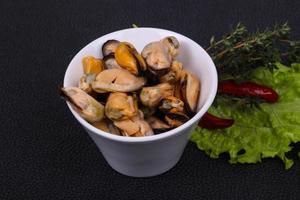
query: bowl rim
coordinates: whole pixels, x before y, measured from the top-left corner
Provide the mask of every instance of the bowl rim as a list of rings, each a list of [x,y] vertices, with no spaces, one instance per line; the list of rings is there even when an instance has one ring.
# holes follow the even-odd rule
[[[70,66],[73,61],[78,55],[81,51],[92,43],[101,38],[111,34],[116,34],[120,33],[124,31],[129,31],[134,29],[151,30],[162,32],[166,32],[169,34],[179,35],[190,42],[193,43],[201,49],[203,50],[204,54],[206,54],[212,64],[212,69],[211,85],[212,89],[203,105],[199,111],[190,119],[187,122],[180,126],[171,130],[155,135],[150,136],[138,137],[127,137],[116,135],[109,133],[103,131],[93,126],[85,120],[74,110],[69,102],[65,102],[74,116],[84,128],[104,138],[120,142],[133,143],[140,143],[152,141],[161,140],[174,136],[178,134],[192,126],[195,122],[199,120],[209,108],[213,102],[217,92],[217,88],[218,78],[217,71],[215,65],[213,61],[207,52],[197,43],[191,39],[179,33],[165,29],[148,27],[140,27],[138,28],[129,28],[116,31],[103,35],[97,38],[90,42],[78,51],[69,63],[64,76],[64,80],[63,84],[65,87],[67,80],[68,75],[70,72]]]

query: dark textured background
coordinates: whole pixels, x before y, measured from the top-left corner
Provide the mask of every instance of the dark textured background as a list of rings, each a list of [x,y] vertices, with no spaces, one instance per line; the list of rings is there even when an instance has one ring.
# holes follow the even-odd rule
[[[226,162],[226,157],[216,160],[210,159],[190,142],[187,147],[181,161],[170,171],[158,177],[142,179],[130,178],[119,174],[111,169],[88,136],[72,116],[65,104],[57,95],[57,88],[62,82],[65,70],[72,57],[86,44],[104,34],[117,30],[130,27],[132,23],[142,26],[166,28],[184,34],[205,47],[211,35],[220,35],[227,32],[239,21],[243,22],[252,30],[282,22],[288,21],[294,29],[294,36],[300,39],[300,1],[251,0],[247,1],[216,0],[212,1],[165,1],[161,0],[119,1],[83,1],[78,0],[62,1],[8,1],[0,0],[0,113],[0,200],[11,199],[207,199],[300,199],[300,163],[298,159],[292,169],[285,171],[282,163],[276,159],[264,160],[262,164],[250,165],[231,165]]]

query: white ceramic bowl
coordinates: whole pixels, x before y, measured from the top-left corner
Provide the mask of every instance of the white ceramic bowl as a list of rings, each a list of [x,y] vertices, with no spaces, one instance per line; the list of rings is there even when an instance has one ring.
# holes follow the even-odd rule
[[[120,41],[127,41],[133,44],[140,53],[145,45],[151,42],[159,40],[167,36],[175,36],[179,41],[181,46],[178,60],[182,62],[185,69],[198,76],[201,82],[201,91],[198,106],[198,111],[196,115],[187,122],[179,127],[169,131],[157,135],[142,137],[129,137],[119,136],[104,132],[94,127],[79,116],[69,103],[67,103],[69,108],[75,117],[87,132],[96,144],[110,166],[117,171],[125,175],[136,177],[146,177],[158,175],[167,171],[175,165],[179,160],[188,141],[191,132],[195,127],[199,120],[208,109],[212,103],[215,97],[217,89],[217,74],[214,63],[202,47],[192,40],[180,34],[166,30],[154,28],[132,28],[114,32],[103,36],[91,42],[81,50],[77,54],[72,60],[67,69],[64,79],[64,86],[77,86],[79,80],[83,73],[81,61],[84,56],[90,55],[102,58],[101,48],[103,43],[110,39],[116,39]]]

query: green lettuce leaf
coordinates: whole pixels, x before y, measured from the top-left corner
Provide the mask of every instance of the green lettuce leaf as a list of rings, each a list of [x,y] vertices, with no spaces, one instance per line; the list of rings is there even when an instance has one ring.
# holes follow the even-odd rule
[[[215,101],[215,105],[210,108],[209,112],[218,116],[225,118],[235,118],[235,123],[231,128],[216,130],[209,130],[198,127],[193,133],[191,137],[191,141],[195,142],[198,148],[205,151],[211,158],[218,158],[221,153],[229,152],[230,158],[229,163],[254,163],[261,162],[262,158],[273,157],[278,157],[283,160],[286,169],[290,168],[293,164],[293,160],[287,158],[286,153],[292,150],[291,143],[300,142],[300,64],[294,64],[289,68],[277,62],[277,69],[272,72],[263,67],[256,70],[253,75],[252,80],[258,83],[269,86],[277,91],[280,97],[278,102],[273,104],[267,103],[261,103],[259,107],[255,107],[245,106],[243,101],[238,101],[224,97],[219,95]]]

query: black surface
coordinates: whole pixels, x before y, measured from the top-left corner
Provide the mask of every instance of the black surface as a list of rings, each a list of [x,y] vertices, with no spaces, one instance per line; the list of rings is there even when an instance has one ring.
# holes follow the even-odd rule
[[[245,1],[196,1],[145,1],[82,1],[77,0],[63,1],[8,1],[0,0],[0,105],[1,110],[0,135],[0,199],[168,199],[300,199],[300,163],[298,159],[292,169],[285,171],[282,163],[275,159],[264,160],[262,164],[250,165],[229,165],[225,157],[217,160],[210,159],[190,142],[182,158],[176,167],[161,176],[143,179],[130,178],[119,174],[110,168],[92,141],[72,116],[65,104],[57,95],[57,88],[62,82],[65,70],[72,57],[86,44],[104,34],[117,30],[130,27],[132,23],[142,26],[166,28],[184,34],[205,47],[211,35],[220,35],[227,32],[239,21],[243,22],[252,30],[282,22],[288,21],[294,29],[294,36],[300,39],[300,4],[298,0],[290,1],[259,0]]]

